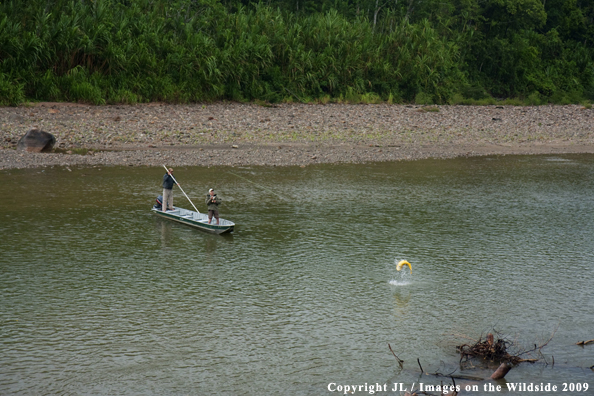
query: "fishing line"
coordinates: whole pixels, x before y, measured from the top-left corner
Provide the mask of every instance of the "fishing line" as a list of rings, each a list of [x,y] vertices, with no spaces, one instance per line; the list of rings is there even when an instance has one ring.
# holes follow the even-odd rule
[[[240,178],[265,190],[275,195],[285,201],[287,201],[288,200],[277,193],[269,189],[244,177],[239,175],[232,172],[226,172]]]

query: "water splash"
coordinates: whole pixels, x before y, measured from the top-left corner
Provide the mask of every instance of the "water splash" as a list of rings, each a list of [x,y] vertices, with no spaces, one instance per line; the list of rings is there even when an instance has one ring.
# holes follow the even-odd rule
[[[393,286],[406,286],[412,284],[412,281],[410,280],[399,280],[393,279],[389,281],[389,284]]]
[[[395,274],[395,278],[390,280],[388,284],[395,286],[406,286],[412,284],[412,274],[407,270],[401,270],[403,271],[399,271]],[[404,261],[397,258],[396,258],[394,262],[396,266],[401,262]]]

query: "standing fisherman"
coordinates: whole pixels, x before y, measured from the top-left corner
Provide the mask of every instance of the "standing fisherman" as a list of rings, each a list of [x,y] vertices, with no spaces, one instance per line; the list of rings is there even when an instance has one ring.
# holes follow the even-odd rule
[[[219,224],[219,214],[218,207],[222,200],[222,199],[217,196],[212,188],[211,188],[206,196],[206,203],[208,206],[208,220],[209,218],[208,224],[210,224],[212,220],[213,214],[216,219],[218,226]]]
[[[170,210],[172,211],[174,210],[173,203],[173,196],[172,189],[174,184],[180,186],[174,179],[172,175],[173,171],[173,168],[169,168],[166,173],[163,177],[163,181],[162,185],[163,189],[163,194],[162,211]]]

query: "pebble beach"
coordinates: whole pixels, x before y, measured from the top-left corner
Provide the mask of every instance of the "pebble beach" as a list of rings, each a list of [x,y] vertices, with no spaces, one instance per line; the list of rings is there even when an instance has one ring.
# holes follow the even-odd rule
[[[430,106],[375,104],[263,104],[225,103],[178,105],[156,103],[136,105],[95,106],[65,103],[36,103],[26,106],[0,108],[0,169],[78,165],[161,166],[164,162],[170,166],[240,166],[256,165],[279,166],[304,166],[320,163],[357,163],[484,155],[594,153],[594,110],[577,105],[559,106]],[[31,128],[39,128],[56,136],[56,144],[53,153],[29,153],[14,150],[18,141]]]

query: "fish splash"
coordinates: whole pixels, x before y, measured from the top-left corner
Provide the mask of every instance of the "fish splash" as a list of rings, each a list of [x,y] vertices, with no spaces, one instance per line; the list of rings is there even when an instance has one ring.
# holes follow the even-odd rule
[[[411,265],[408,261],[404,260],[400,260],[396,265],[396,270],[399,271],[397,275],[398,279],[393,279],[389,281],[389,284],[395,286],[403,286],[410,285],[412,282],[411,278],[412,274],[412,269]],[[410,273],[405,272],[400,272],[401,271],[404,266],[409,266]]]

